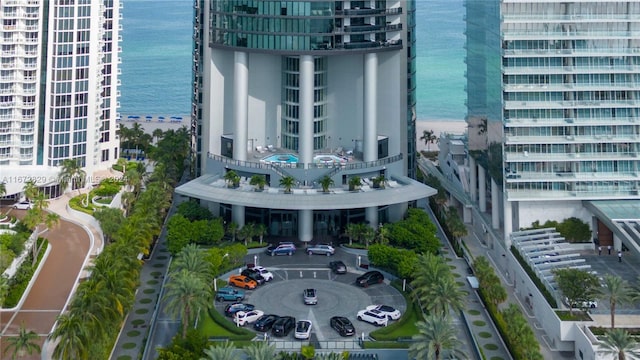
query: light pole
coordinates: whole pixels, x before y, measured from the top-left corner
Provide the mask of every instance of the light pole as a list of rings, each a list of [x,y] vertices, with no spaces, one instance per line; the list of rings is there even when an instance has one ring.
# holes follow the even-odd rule
[[[214,277],[213,281],[214,285],[214,292],[217,292],[217,277]],[[227,252],[222,258],[224,261],[224,258],[228,257],[229,255]]]

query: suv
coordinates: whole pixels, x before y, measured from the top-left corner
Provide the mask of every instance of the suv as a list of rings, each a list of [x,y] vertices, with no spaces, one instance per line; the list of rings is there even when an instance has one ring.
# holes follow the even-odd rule
[[[288,335],[290,331],[294,329],[296,321],[294,317],[290,316],[285,316],[279,318],[272,326],[271,331],[274,336],[281,337]]]
[[[272,256],[279,255],[288,255],[290,256],[294,254],[296,250],[296,246],[291,243],[280,243],[282,244],[269,246],[266,251],[267,254]]]
[[[261,285],[265,283],[265,279],[257,272],[250,268],[249,268],[242,270],[241,275],[242,275],[249,278],[249,279],[253,280],[259,285]]]
[[[316,305],[318,301],[316,289],[313,288],[303,289],[303,296],[305,305]]]
[[[233,317],[236,312],[242,311],[247,312],[255,309],[255,307],[253,304],[237,303],[232,303],[234,304],[230,304],[225,307],[224,312],[225,316],[229,317]]]
[[[331,245],[323,244],[317,244],[307,248],[307,254],[311,255],[316,254],[329,256],[334,255],[335,251],[335,250]]]
[[[268,270],[265,267],[261,266],[254,266],[251,270],[256,272],[260,274],[264,279],[267,282],[271,281],[273,279],[274,275]]]
[[[336,316],[330,319],[330,326],[339,333],[342,337],[349,336],[353,336],[355,333],[355,329],[353,325],[350,320],[344,317]]]
[[[216,293],[215,298],[217,301],[236,301],[238,302],[244,299],[244,292],[239,290],[234,289],[230,287],[224,287],[219,289]]]
[[[384,277],[383,274],[378,271],[370,271],[365,273],[356,279],[356,284],[362,287],[367,287],[372,284],[382,283],[384,281]]]

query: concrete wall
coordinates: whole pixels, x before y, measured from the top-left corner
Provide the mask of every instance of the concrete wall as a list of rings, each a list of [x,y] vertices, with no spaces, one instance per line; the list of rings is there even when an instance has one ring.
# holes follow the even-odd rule
[[[560,221],[572,217],[578,218],[590,225],[592,221],[592,216],[590,212],[584,208],[581,201],[577,201],[554,201],[553,206],[549,206],[549,201],[521,201],[518,206],[519,212],[519,224],[514,224],[518,228],[525,228],[530,227],[531,223],[537,220],[542,224],[548,220],[553,220]]]

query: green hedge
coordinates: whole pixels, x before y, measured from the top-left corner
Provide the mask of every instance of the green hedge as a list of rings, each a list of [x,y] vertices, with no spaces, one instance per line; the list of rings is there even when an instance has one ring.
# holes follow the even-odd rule
[[[84,195],[80,195],[73,198],[69,200],[69,206],[73,209],[93,216],[94,211],[94,207],[91,204],[91,199],[90,199],[88,207],[83,207],[82,202],[86,200],[86,194]]]
[[[241,327],[236,326],[233,322],[228,319],[213,308],[210,308],[208,311],[209,315],[214,322],[223,328],[227,331],[237,336],[238,337],[231,340],[250,340],[252,339],[257,335],[251,331]]]
[[[512,244],[511,251],[517,260],[523,268],[529,277],[534,283],[539,290],[543,295],[549,304],[553,308],[557,308],[557,302],[553,296],[542,283],[539,278],[524,259],[516,248]]]
[[[8,281],[9,289],[3,307],[10,308],[15,307],[18,303],[23,295],[34,273],[41,261],[43,256],[46,252],[48,245],[49,247],[48,241],[42,238],[38,238],[37,246],[40,246],[44,242],[40,251],[36,264],[32,267],[32,255],[30,253],[17,271],[14,277]]]
[[[366,341],[362,344],[364,349],[407,349],[411,346],[411,342],[384,341]]]

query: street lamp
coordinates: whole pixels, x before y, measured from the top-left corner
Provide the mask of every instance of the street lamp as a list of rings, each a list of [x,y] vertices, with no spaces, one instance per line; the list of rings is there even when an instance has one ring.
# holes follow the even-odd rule
[[[217,292],[217,277],[214,277],[213,281],[214,285],[214,291]],[[228,252],[227,254],[226,252],[225,255],[221,258],[223,259],[229,256]]]

